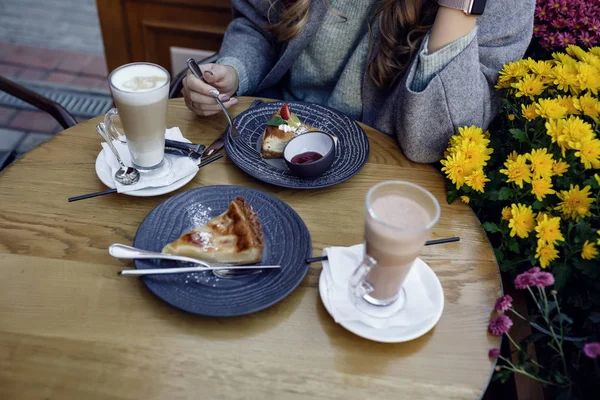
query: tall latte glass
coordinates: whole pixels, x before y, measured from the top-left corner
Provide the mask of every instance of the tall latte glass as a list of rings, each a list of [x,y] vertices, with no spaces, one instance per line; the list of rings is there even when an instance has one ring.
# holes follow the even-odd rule
[[[362,311],[374,317],[387,318],[397,313],[404,307],[406,296],[402,286],[416,258],[423,248],[432,228],[438,221],[440,214],[440,205],[431,193],[417,185],[402,181],[386,181],[372,187],[366,195],[365,242],[365,252],[363,261],[354,272],[350,284],[351,296],[356,306]]]
[[[133,63],[124,65],[114,70],[109,77],[110,87],[116,107],[110,110],[105,116],[105,124],[112,135],[122,141],[127,143],[134,166],[141,170],[150,170],[158,168],[163,164],[165,140],[167,109],[167,105],[170,77],[169,73],[161,66],[149,63]],[[114,122],[114,118],[118,114],[124,132],[120,132]]]

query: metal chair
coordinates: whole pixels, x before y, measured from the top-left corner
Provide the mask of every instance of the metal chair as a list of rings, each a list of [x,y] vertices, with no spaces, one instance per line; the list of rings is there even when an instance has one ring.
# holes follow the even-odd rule
[[[75,119],[63,106],[52,100],[39,94],[34,92],[27,88],[10,80],[0,76],[0,90],[25,102],[49,114],[65,129],[70,128],[78,123]],[[16,147],[0,158],[0,171],[16,158]]]

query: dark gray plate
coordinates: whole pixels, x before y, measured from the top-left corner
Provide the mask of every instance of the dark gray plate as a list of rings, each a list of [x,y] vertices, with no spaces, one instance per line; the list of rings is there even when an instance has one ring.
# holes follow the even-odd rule
[[[250,108],[239,115],[235,119],[236,127],[240,134],[240,138],[232,139],[230,134],[225,134],[225,149],[232,162],[246,173],[264,182],[283,187],[303,189],[311,189],[327,187],[345,181],[357,173],[366,163],[369,153],[369,143],[366,134],[358,124],[347,116],[327,107],[310,103],[296,102],[288,102],[291,111],[297,114],[301,121],[325,132],[334,135],[338,138],[338,143],[333,164],[323,175],[315,178],[301,178],[294,175],[287,167],[283,159],[273,160],[266,160],[261,157],[260,152],[265,125],[272,115],[282,106],[283,102],[272,102]]]
[[[271,306],[286,297],[301,283],[309,268],[305,261],[311,254],[311,242],[309,233],[303,221],[295,211],[281,200],[259,191],[237,186],[212,186],[194,189],[170,198],[151,211],[138,228],[133,245],[138,248],[153,251],[161,251],[164,245],[176,239],[182,234],[222,213],[237,195],[246,198],[258,214],[263,227],[265,246],[261,265],[281,265],[282,269],[264,270],[259,273],[232,278],[220,278],[209,272],[183,274],[144,276],[143,281],[152,292],[166,302],[178,308],[192,313],[211,316],[235,316],[255,312]],[[139,269],[176,267],[187,263],[163,260],[134,260],[135,267]]]

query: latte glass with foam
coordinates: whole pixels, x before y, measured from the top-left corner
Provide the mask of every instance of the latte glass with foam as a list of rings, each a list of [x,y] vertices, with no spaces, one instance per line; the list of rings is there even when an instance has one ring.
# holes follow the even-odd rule
[[[133,63],[119,67],[110,74],[109,81],[111,90],[116,107],[109,111],[105,118],[105,124],[114,136],[127,143],[134,166],[142,170],[156,169],[163,164],[166,126],[167,106],[170,78],[169,73],[161,66],[149,63]],[[116,115],[119,116],[124,131],[122,134],[115,126],[113,120]]]

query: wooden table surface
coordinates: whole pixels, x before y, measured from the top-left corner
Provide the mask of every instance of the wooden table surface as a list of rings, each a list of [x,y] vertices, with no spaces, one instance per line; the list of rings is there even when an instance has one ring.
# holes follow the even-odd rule
[[[430,190],[442,205],[441,219],[433,230],[432,238],[460,236],[461,242],[424,248],[422,256],[440,278],[445,294],[445,309],[437,326],[423,337],[404,344],[382,344],[359,338],[335,323],[322,304],[317,290],[321,264],[313,263],[305,280],[288,298],[264,311],[238,318],[210,318],[187,314],[156,299],[138,279],[117,277],[116,272],[127,265],[109,256],[107,248],[112,242],[131,243],[140,222],[153,208],[171,195],[143,198],[114,194],[68,204],[67,197],[106,189],[95,175],[94,161],[102,146],[94,129],[99,117],[67,130],[23,156],[0,175],[0,399],[56,399],[61,400],[110,399],[478,399],[485,390],[494,366],[487,356],[488,349],[500,343],[486,331],[494,300],[502,291],[493,251],[473,212],[462,203],[446,204],[443,177],[432,167],[408,162],[392,139],[365,126],[372,147],[368,162],[359,174],[338,186],[316,190],[293,190],[266,185],[242,173],[226,157],[201,170],[193,180],[179,192],[206,185],[231,184],[255,188],[275,195],[297,211],[310,230],[315,256],[325,247],[353,245],[363,240],[363,200],[368,188],[381,181],[392,179],[409,180]],[[186,137],[197,143],[211,143],[227,126],[223,114],[207,118],[194,116],[179,98],[169,102],[169,126],[179,126]],[[248,107],[253,98],[243,98],[232,110],[234,115]]]

